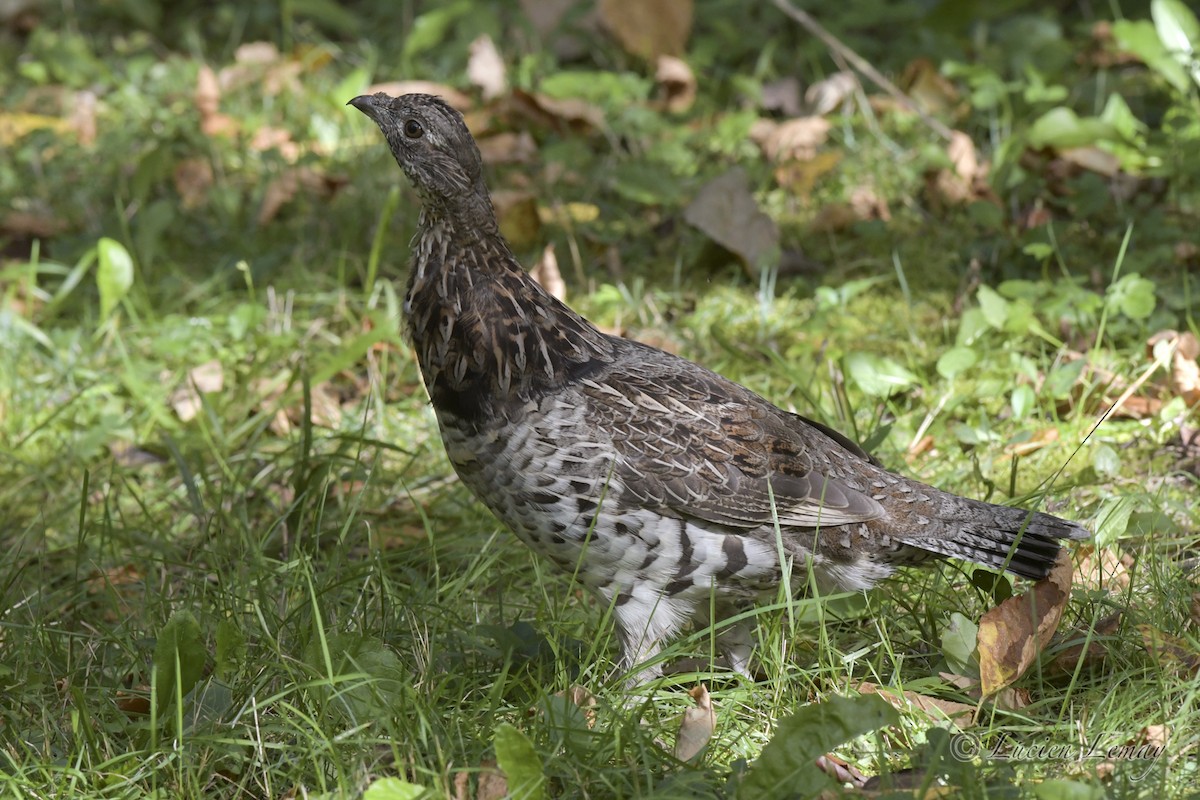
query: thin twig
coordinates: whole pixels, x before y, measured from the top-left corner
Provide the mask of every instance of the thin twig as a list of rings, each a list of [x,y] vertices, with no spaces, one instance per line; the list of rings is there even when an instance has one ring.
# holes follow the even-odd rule
[[[905,94],[864,59],[821,26],[812,16],[794,7],[786,0],[774,0],[775,5],[784,13],[798,23],[846,61],[855,69],[892,97],[906,109],[917,115],[927,126],[948,142],[952,137],[952,131],[939,121],[922,110]]]

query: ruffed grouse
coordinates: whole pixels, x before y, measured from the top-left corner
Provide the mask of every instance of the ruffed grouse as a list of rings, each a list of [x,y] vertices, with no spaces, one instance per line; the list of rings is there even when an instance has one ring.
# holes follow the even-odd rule
[[[887,471],[849,440],[825,426],[779,408],[747,389],[689,361],[640,343],[605,334],[546,292],[523,271],[498,229],[478,150],[461,116],[438,98],[417,93],[394,98],[381,93],[356,97],[349,102],[376,122],[423,202],[403,311],[449,458],[464,484],[529,546],[577,576],[610,603],[620,632],[624,667],[641,665],[640,680],[661,670],[654,658],[662,643],[689,622],[725,618],[779,587],[782,556],[798,586],[812,573],[821,588],[843,590],[865,589],[891,574],[895,568],[949,555],[1037,580],[1047,574],[1064,539],[1085,538],[1085,528],[1050,515],[961,498]],[[751,640],[742,625],[724,626],[717,642],[731,667],[746,674]]]

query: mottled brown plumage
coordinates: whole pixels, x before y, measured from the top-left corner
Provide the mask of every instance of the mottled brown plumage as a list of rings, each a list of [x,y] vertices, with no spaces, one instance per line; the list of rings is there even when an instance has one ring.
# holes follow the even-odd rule
[[[781,552],[799,586],[811,575],[826,589],[866,589],[899,567],[950,555],[1033,579],[1046,576],[1063,540],[1088,536],[1081,526],[1052,516],[962,498],[889,472],[839,433],[773,405],[747,389],[683,358],[602,332],[542,289],[522,269],[498,231],[477,148],[459,114],[434,96],[375,94],[350,101],[380,126],[396,159],[424,200],[405,305],[407,325],[450,459],[466,486],[529,545],[576,575],[612,605],[622,640],[624,666],[641,665],[687,622],[729,615],[762,594],[776,592],[783,575]],[[746,673],[750,641],[743,626],[727,626],[719,641],[732,667]],[[658,672],[657,663],[642,665],[641,678]]]

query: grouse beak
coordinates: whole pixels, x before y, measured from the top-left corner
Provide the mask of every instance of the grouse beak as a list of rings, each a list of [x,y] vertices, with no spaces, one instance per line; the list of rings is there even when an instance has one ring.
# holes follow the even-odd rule
[[[365,114],[378,124],[381,122],[383,111],[376,102],[378,95],[360,95],[347,102]]]

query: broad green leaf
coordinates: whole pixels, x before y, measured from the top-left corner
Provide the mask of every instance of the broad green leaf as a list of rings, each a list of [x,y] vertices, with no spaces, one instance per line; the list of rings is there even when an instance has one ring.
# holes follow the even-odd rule
[[[97,242],[98,267],[96,277],[100,297],[101,319],[107,319],[116,306],[126,295],[132,286],[134,278],[133,262],[129,253],[121,243],[105,236]]]
[[[447,37],[452,26],[461,18],[472,12],[473,4],[464,0],[459,2],[445,4],[421,14],[414,19],[408,36],[402,49],[402,59],[406,61],[413,59],[441,45]]]
[[[900,723],[900,713],[879,695],[865,695],[857,697],[832,696],[824,701],[806,706],[780,721],[772,738],[763,749],[761,755],[749,768],[737,792],[738,800],[766,800],[816,796],[824,789],[833,788],[832,779],[821,770],[816,761],[836,747],[858,737]]]
[[[215,674],[220,677],[228,677],[245,656],[245,635],[241,628],[231,619],[222,619],[217,626],[215,640]]]
[[[916,376],[899,364],[888,358],[874,354],[862,352],[855,352],[846,357],[846,367],[849,375],[864,393],[874,397],[886,397],[910,387],[918,382]]]
[[[1032,409],[1036,402],[1036,398],[1032,388],[1026,384],[1021,384],[1014,388],[1011,394],[1010,401],[1014,419],[1019,420],[1024,419]]]
[[[1135,508],[1135,500],[1132,496],[1108,497],[1102,504],[1096,518],[1094,543],[1097,548],[1105,547],[1119,541],[1128,530],[1130,519]]]
[[[311,669],[329,682],[318,686],[318,691],[357,722],[363,722],[391,712],[397,702],[408,675],[392,650],[377,638],[354,633],[339,633],[325,639],[333,674],[328,673],[321,641],[316,635],[308,644],[304,656]]]
[[[1093,117],[1080,117],[1071,109],[1061,105],[1045,113],[1032,124],[1028,132],[1029,143],[1035,148],[1052,148],[1061,150],[1084,146],[1120,138],[1113,125],[1101,119]]]
[[[1112,31],[1117,47],[1138,57],[1179,92],[1186,93],[1189,89],[1188,75],[1181,64],[1166,49],[1153,23],[1147,20],[1120,20],[1112,24]]]
[[[939,374],[948,379],[952,379],[958,375],[974,367],[978,360],[978,355],[973,349],[966,347],[955,347],[945,352],[938,360],[936,367]]]
[[[376,779],[363,793],[362,800],[415,800],[423,795],[428,791],[425,787],[394,777]]]
[[[1048,373],[1042,391],[1051,398],[1060,399],[1067,397],[1070,393],[1079,379],[1086,364],[1085,359],[1080,358],[1057,366]]]
[[[501,723],[495,728],[494,741],[497,763],[507,778],[509,795],[514,800],[542,800],[545,796],[545,777],[541,760],[529,739],[518,729],[508,723]]]
[[[1097,783],[1088,783],[1058,778],[1053,778],[1032,784],[1032,790],[1035,797],[1039,800],[1103,800],[1107,795],[1105,788]]]
[[[988,324],[997,329],[1003,329],[1009,313],[1009,303],[994,290],[986,285],[981,285],[977,292],[977,298],[982,312]]]
[[[951,615],[949,623],[941,635],[942,653],[951,669],[956,674],[971,677],[978,675],[977,658],[976,654],[978,630],[977,624],[960,613],[956,612]]]
[[[1167,52],[1177,60],[1188,72],[1196,83],[1200,85],[1200,25],[1194,13],[1178,0],[1151,0],[1151,14],[1157,33]]]
[[[1131,319],[1140,320],[1149,317],[1153,312],[1157,303],[1155,284],[1136,273],[1129,273],[1109,286],[1105,296],[1105,302],[1111,312],[1116,311]]]
[[[1107,444],[1100,444],[1095,449],[1092,456],[1092,464],[1097,473],[1110,477],[1115,477],[1120,473],[1121,465],[1121,458],[1115,449]]]
[[[200,627],[194,615],[184,609],[174,613],[158,634],[153,661],[156,674],[156,698],[159,709],[164,708],[178,696],[186,695],[202,677],[207,657]]]

